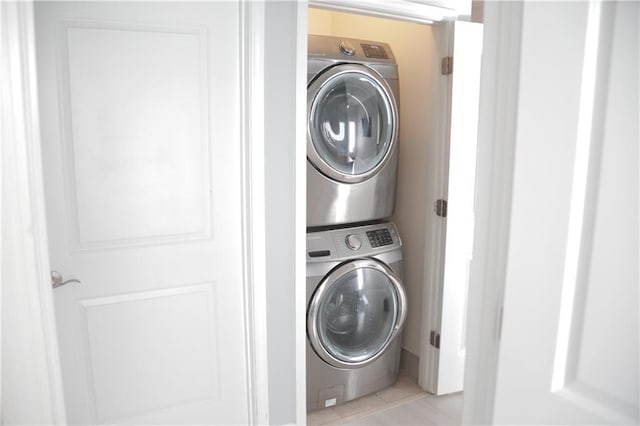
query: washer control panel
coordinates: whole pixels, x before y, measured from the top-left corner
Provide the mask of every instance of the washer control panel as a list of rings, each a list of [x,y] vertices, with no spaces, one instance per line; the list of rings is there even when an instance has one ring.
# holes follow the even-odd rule
[[[380,229],[377,229],[365,232],[372,248],[380,247],[382,246],[391,245],[393,242],[390,232],[388,228],[384,228]]]
[[[376,224],[329,230],[311,232],[307,232],[307,262],[318,262],[330,260],[338,261],[351,258],[355,256],[370,256],[400,248],[402,244],[396,226],[391,222],[385,222]]]

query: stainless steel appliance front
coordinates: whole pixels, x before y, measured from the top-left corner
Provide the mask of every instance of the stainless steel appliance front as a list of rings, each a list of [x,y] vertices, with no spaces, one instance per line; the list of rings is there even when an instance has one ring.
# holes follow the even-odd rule
[[[402,283],[402,245],[395,227],[391,222],[319,232],[307,233],[307,401],[308,411],[351,400],[391,385],[397,379],[400,350],[400,334],[406,318],[406,298]]]
[[[307,180],[308,184],[307,227],[318,227],[369,221],[391,217],[394,210],[398,155],[399,115],[398,111],[399,87],[397,68],[391,49],[387,44],[361,40],[309,35],[309,41],[307,109],[308,115],[307,148]]]

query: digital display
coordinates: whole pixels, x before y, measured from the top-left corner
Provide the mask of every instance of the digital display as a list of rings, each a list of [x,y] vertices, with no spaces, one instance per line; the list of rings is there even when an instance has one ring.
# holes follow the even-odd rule
[[[373,248],[392,244],[393,240],[390,233],[388,229],[384,228],[385,229],[381,229],[372,231],[367,231],[366,234],[369,240],[370,244]]]
[[[361,44],[366,57],[370,58],[383,59],[388,59],[386,52],[382,46],[373,44]]]

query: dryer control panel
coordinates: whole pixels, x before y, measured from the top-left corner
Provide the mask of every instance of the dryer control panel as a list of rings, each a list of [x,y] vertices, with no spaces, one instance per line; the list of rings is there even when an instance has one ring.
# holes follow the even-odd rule
[[[349,60],[354,60],[360,62],[384,63],[395,64],[395,59],[390,45],[384,42],[341,37],[329,36],[324,36],[308,34],[308,58],[317,58],[336,59],[340,61]]]
[[[385,59],[389,59],[389,58],[385,50],[384,46],[378,44],[360,43],[361,46],[366,57],[368,58]]]

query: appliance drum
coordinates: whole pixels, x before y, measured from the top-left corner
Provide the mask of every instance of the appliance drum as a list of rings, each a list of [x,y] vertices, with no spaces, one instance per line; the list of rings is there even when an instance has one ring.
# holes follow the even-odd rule
[[[374,361],[381,356],[400,331],[406,315],[406,297],[399,278],[395,274],[387,265],[374,259],[353,259],[336,268],[325,277],[318,287],[310,302],[307,321],[309,338],[314,351],[327,363],[340,368],[352,368],[361,367]]]
[[[307,155],[313,166],[326,176],[339,182],[348,183],[362,182],[378,172],[386,163],[397,139],[397,113],[392,92],[385,80],[370,68],[356,64],[341,64],[325,72],[309,86],[308,115],[308,139]]]

